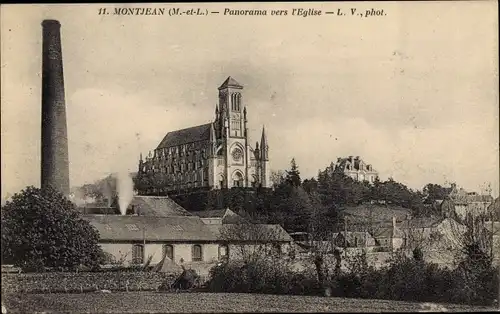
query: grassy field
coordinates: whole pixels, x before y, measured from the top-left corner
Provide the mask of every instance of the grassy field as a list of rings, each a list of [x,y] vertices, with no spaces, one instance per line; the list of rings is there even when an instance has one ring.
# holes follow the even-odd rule
[[[496,309],[490,308],[443,304],[432,306],[427,304],[396,301],[303,296],[270,295],[256,294],[200,293],[128,292],[104,293],[95,293],[73,294],[30,294],[5,297],[3,301],[9,313],[31,313],[35,312],[62,313],[175,313],[198,312],[303,312],[369,312],[444,311],[491,311]]]

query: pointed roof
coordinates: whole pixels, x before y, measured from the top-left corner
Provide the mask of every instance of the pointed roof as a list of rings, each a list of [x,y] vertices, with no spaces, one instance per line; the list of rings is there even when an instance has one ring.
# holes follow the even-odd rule
[[[262,130],[261,143],[261,147],[262,145],[263,142],[267,142],[267,137],[265,133],[265,126],[263,126]]]
[[[222,89],[226,88],[231,87],[242,89],[244,87],[240,84],[234,79],[230,76],[222,83],[222,84],[219,88],[219,90]]]
[[[209,140],[210,134],[210,129],[211,123],[206,124],[179,130],[167,133],[163,139],[158,146],[157,149],[165,148],[200,141],[204,141]]]
[[[143,196],[135,195],[129,205],[128,209],[132,210],[136,214],[144,216],[164,217],[179,216],[194,216],[178,204],[173,200],[167,196]]]
[[[216,141],[216,137],[214,125],[212,122],[210,125],[210,137],[209,139],[211,143],[212,141],[212,143]]]

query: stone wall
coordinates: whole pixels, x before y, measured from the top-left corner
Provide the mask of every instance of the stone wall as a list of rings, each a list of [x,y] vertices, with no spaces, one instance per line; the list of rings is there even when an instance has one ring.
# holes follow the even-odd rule
[[[87,292],[100,290],[123,291],[150,291],[157,290],[164,282],[168,287],[174,282],[178,275],[155,272],[125,271],[110,271],[108,272],[91,272],[69,273],[56,272],[38,273],[2,273],[2,294],[11,292],[34,293],[75,292]]]

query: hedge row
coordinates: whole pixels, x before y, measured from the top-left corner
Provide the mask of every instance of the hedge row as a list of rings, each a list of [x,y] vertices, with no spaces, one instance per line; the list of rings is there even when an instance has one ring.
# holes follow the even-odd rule
[[[150,291],[157,290],[161,287],[170,287],[178,276],[172,274],[156,272],[85,272],[73,273],[59,272],[37,273],[22,273],[18,274],[8,273],[2,273],[2,293],[7,292],[38,293],[73,292],[86,292],[100,290],[123,291]]]
[[[435,264],[404,258],[393,262],[390,266],[382,269],[375,269],[371,267],[359,267],[355,270],[348,271],[327,275],[322,285],[318,281],[316,273],[310,270],[300,273],[292,272],[282,265],[271,264],[264,262],[250,263],[243,265],[236,263],[229,263],[214,267],[211,271],[211,279],[207,287],[213,292],[266,293],[281,294],[316,295],[325,293],[325,289],[330,287],[329,294],[339,297],[370,298],[424,302],[438,302],[482,305],[492,305],[498,295],[498,270],[493,267],[488,267],[473,269],[462,267],[452,270],[440,268]]]

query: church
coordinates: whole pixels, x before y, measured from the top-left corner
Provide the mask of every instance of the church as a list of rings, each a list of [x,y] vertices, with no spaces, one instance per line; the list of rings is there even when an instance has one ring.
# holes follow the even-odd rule
[[[157,146],[143,161],[142,154],[139,161],[139,173],[151,173],[160,172],[166,175],[167,182],[165,186],[166,192],[201,190],[210,190],[229,189],[235,187],[270,187],[269,147],[264,127],[259,141],[252,148],[248,134],[247,107],[243,99],[243,86],[229,76],[218,89],[218,103],[215,109],[215,118],[213,122],[179,130],[168,132]]]

